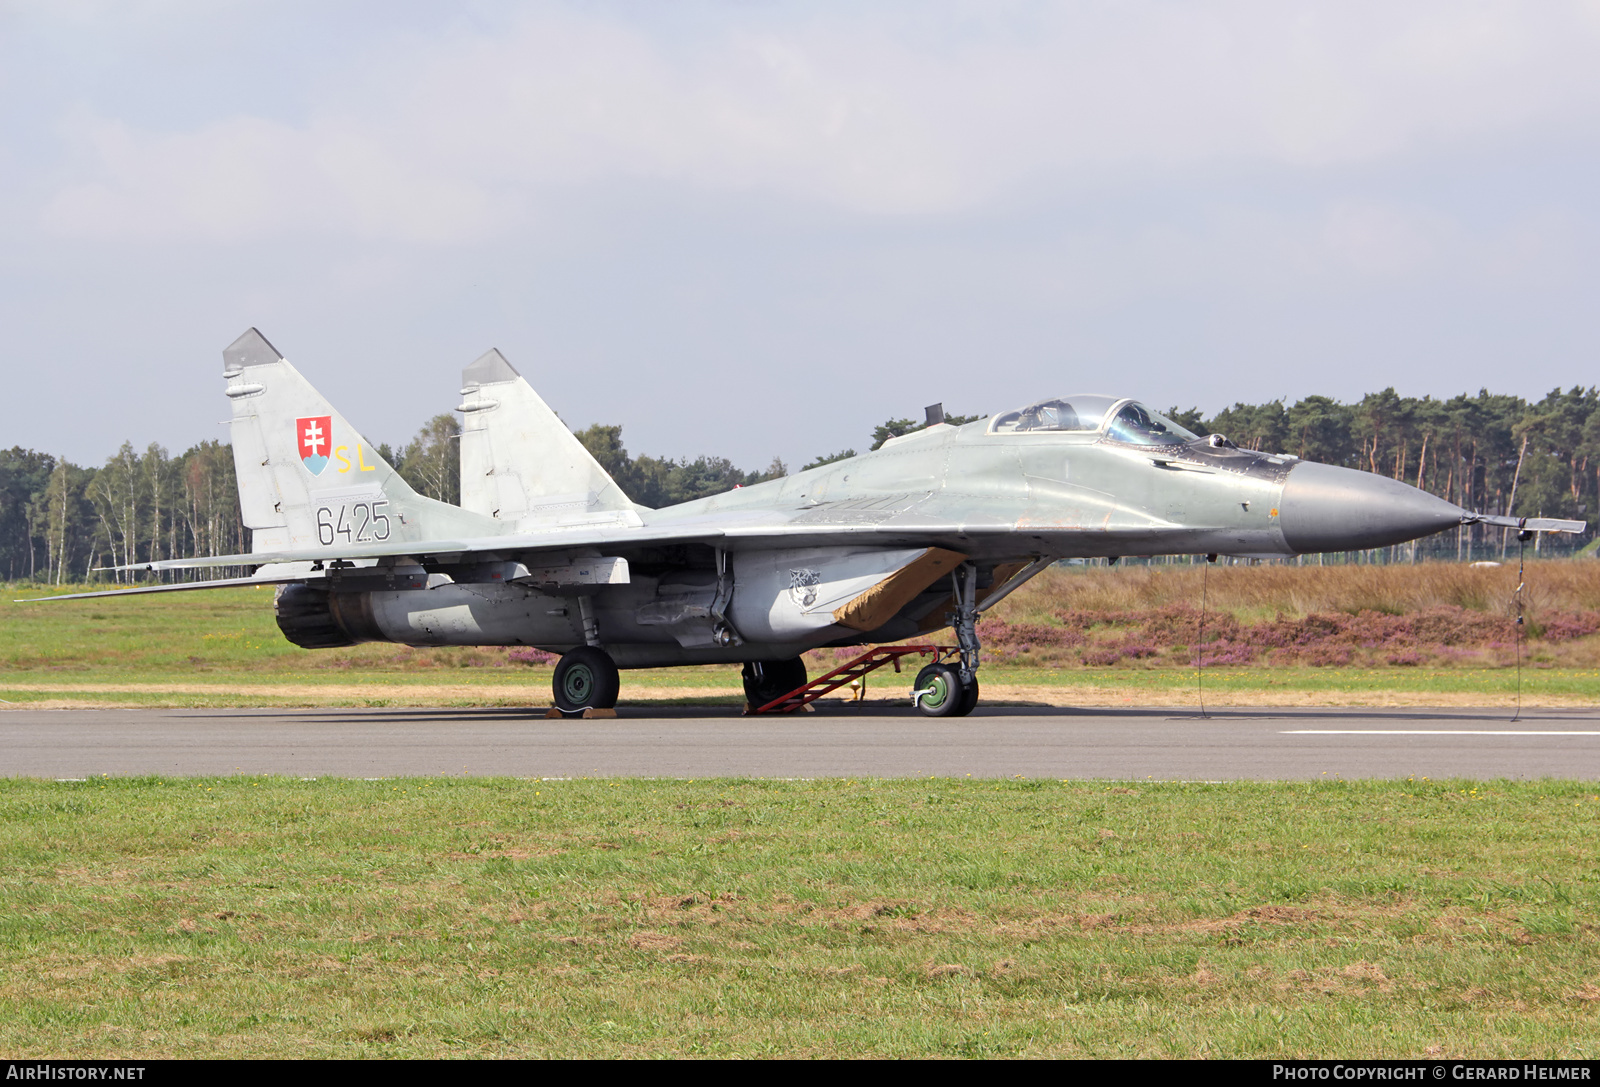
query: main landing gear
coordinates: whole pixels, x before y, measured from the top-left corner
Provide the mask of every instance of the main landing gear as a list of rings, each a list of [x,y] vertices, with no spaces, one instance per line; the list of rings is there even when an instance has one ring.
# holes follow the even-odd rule
[[[806,685],[808,677],[804,662],[801,658],[796,657],[783,660],[745,662],[741,672],[746,702],[754,709],[758,709]]]
[[[565,653],[556,666],[553,679],[553,693],[556,706],[565,713],[578,713],[587,709],[610,709],[615,706],[620,691],[620,675],[616,665],[608,654],[598,647],[580,646]]]

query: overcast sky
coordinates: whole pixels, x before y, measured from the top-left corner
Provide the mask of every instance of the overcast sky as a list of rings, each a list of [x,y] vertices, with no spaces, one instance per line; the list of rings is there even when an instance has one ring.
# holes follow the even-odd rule
[[[254,324],[373,441],[400,442],[457,401],[460,368],[497,346],[570,424],[620,423],[632,453],[726,455],[750,469],[856,446],[879,421],[942,400],[952,412],[992,412],[1047,395],[1099,390],[1213,412],[1232,402],[1322,394],[1349,400],[1381,387],[1445,397],[1484,386],[1537,399],[1555,385],[1596,384],[1600,227],[1600,4],[1556,2],[966,3],[483,3],[0,0],[0,306],[5,446],[19,444],[98,464],[119,445],[225,438],[220,349]]]

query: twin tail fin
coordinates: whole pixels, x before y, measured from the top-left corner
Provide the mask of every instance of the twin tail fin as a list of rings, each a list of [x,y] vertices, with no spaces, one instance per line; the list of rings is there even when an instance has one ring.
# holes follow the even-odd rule
[[[416,493],[378,453],[254,327],[223,351],[226,394],[232,403],[231,435],[243,522],[252,530],[252,553],[313,550],[320,547],[346,548],[462,537],[483,537],[505,533],[510,526]]]

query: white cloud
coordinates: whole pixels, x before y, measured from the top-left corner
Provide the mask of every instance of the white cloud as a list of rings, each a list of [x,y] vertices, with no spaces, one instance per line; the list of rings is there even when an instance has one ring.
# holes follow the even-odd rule
[[[542,6],[492,32],[468,29],[377,39],[349,72],[321,72],[322,89],[305,119],[234,115],[167,132],[100,115],[63,122],[82,150],[71,180],[56,191],[42,212],[50,231],[92,237],[198,238],[231,241],[312,230],[405,241],[454,242],[519,228],[553,192],[615,179],[642,179],[716,191],[755,191],[872,214],[939,214],[980,207],[1018,189],[1113,184],[1131,177],[1276,164],[1309,171],[1467,141],[1492,140],[1531,124],[1591,122],[1600,103],[1600,68],[1590,63],[1600,26],[1588,5],[1443,2],[1401,5],[1292,3],[949,6],[814,12],[802,5],[676,18],[670,10],[632,21],[589,8]]]
[[[278,122],[246,117],[226,120],[191,132],[149,134],[112,121],[94,120],[80,132],[101,167],[99,179],[62,188],[43,210],[45,228],[72,236],[156,239],[193,237],[228,242],[309,230],[428,242],[451,240],[483,231],[491,221],[487,193],[469,178],[431,173],[367,131],[322,121],[300,130]]]

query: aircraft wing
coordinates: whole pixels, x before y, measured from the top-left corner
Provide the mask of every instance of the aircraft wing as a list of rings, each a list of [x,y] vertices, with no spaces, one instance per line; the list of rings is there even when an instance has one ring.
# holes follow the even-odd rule
[[[318,579],[330,564],[390,565],[394,560],[453,561],[587,549],[619,549],[691,543],[752,548],[911,543],[970,551],[976,541],[1014,541],[1017,550],[1064,555],[1097,553],[1107,543],[1171,537],[1173,531],[1205,531],[1204,526],[1158,523],[1085,526],[1041,525],[1015,519],[1015,510],[985,509],[982,502],[959,501],[948,505],[935,501],[875,516],[819,509],[720,511],[644,525],[588,525],[491,536],[471,536],[281,550],[149,562],[115,569],[160,572],[236,566],[259,566],[258,576],[100,591],[40,598],[53,600],[287,583]],[[1484,514],[1466,514],[1462,522],[1533,531],[1582,532],[1584,522],[1548,518],[1516,518]],[[293,564],[293,572],[274,571],[283,564]]]
[[[445,538],[381,544],[270,551],[158,561],[118,567],[113,569],[159,572],[176,570],[266,564],[311,562],[320,565],[335,561],[452,555],[473,555],[536,551],[553,551],[614,545],[643,545],[663,543],[710,542],[728,533],[709,526],[697,526],[687,532],[679,529],[587,529],[564,533],[545,533],[467,538]]]
[[[820,546],[878,541],[910,542],[940,545],[966,538],[1025,538],[1074,530],[1074,526],[1017,520],[1015,508],[960,497],[949,502],[925,501],[908,509],[888,511],[832,510],[825,508],[723,510],[661,520],[635,527],[614,524],[542,529],[529,532],[278,550],[141,563],[119,569],[155,572],[216,567],[288,563],[326,563],[385,559],[501,555],[694,543],[735,545],[741,548]],[[1126,519],[1113,528],[1104,524],[1077,526],[1083,539],[1136,539],[1184,527],[1151,518],[1146,524]]]

